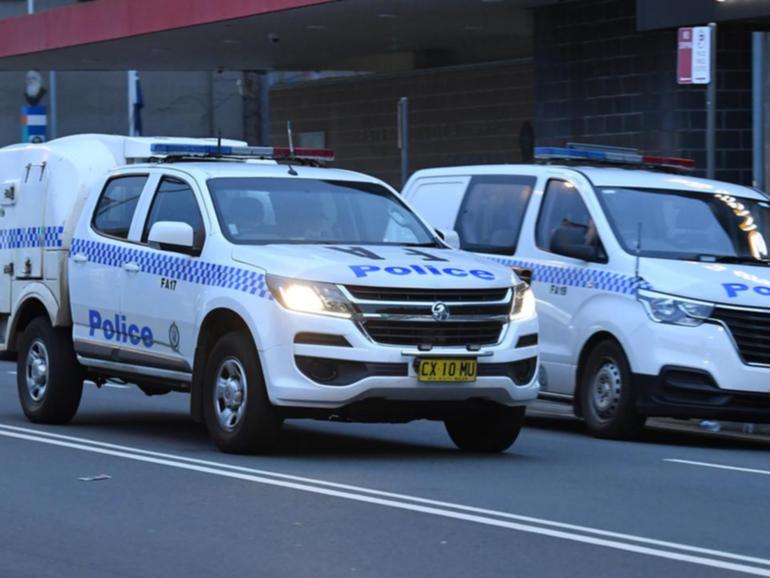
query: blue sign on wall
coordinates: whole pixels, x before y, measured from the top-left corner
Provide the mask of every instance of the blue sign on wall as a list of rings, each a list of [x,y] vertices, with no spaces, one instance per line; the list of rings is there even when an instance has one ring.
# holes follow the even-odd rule
[[[45,106],[24,106],[21,110],[21,125],[22,129],[21,138],[21,142],[26,143],[39,143],[47,141],[47,115]]]

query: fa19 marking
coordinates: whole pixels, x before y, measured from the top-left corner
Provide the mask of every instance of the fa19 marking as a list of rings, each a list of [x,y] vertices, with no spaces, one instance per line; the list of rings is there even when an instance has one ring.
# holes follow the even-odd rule
[[[178,280],[174,279],[164,278],[160,278],[160,285],[162,289],[166,289],[171,291],[175,291],[177,284]]]
[[[552,285],[554,284],[550,285],[550,293],[558,295],[563,296],[567,295],[567,287],[565,286]]]

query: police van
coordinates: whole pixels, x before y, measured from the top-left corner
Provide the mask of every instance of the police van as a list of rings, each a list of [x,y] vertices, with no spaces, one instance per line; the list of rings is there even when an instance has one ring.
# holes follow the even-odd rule
[[[84,382],[127,381],[151,396],[176,391],[191,393],[191,414],[204,422],[216,445],[228,452],[265,451],[275,447],[283,419],[300,418],[401,422],[422,418],[442,420],[458,448],[475,451],[502,451],[514,442],[522,425],[526,404],[537,397],[538,327],[532,292],[508,267],[453,249],[383,182],[361,174],[318,166],[333,158],[332,151],[250,147],[239,141],[134,138],[81,134],[38,145],[14,145],[0,150],[1,208],[0,336],[3,349],[18,351],[18,391],[24,413],[35,423],[69,422],[78,409]]]
[[[571,402],[594,434],[606,437],[629,437],[639,433],[648,416],[770,422],[770,272],[767,242],[770,237],[770,204],[766,195],[749,188],[687,175],[694,166],[688,159],[652,157],[627,149],[573,145],[536,149],[538,164],[454,167],[417,171],[405,185],[404,197],[435,226],[458,231],[461,248],[484,255],[494,261],[518,268],[524,278],[529,278],[536,295],[541,331],[541,397]]]

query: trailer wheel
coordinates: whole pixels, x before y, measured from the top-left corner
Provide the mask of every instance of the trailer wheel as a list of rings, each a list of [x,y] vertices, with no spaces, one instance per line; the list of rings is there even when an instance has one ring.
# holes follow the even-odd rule
[[[580,391],[580,400],[583,416],[590,432],[597,437],[612,439],[632,439],[638,437],[644,426],[646,418],[638,413],[635,406],[635,395],[630,368],[625,354],[618,343],[608,339],[597,344],[589,354],[582,372],[582,381]]]
[[[229,453],[267,453],[276,447],[279,438],[282,420],[269,400],[257,354],[250,337],[241,332],[230,332],[219,339],[213,349],[206,366],[203,387],[203,403],[204,421],[210,436],[220,450]]]
[[[26,327],[17,359],[17,384],[19,397],[23,411],[29,420],[36,423],[57,424],[67,423],[75,416],[81,400],[84,378],[84,371],[77,361],[70,333],[66,330],[53,328],[47,318],[37,317]]]
[[[509,448],[516,440],[523,426],[525,417],[525,407],[510,407],[498,406],[475,412],[466,416],[445,421],[445,427],[451,439],[460,450],[477,453],[500,453]]]

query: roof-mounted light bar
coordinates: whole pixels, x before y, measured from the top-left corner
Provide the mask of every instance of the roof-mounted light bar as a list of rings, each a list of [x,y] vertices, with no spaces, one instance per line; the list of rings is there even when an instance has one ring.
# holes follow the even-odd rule
[[[195,144],[153,143],[150,148],[152,157],[191,157],[214,158],[260,159],[305,161],[322,162],[332,162],[335,157],[334,151],[329,149],[313,148],[268,147],[250,146],[226,146]]]
[[[566,147],[535,147],[535,159],[546,161],[574,161],[603,164],[633,165],[674,170],[694,170],[695,162],[691,159],[650,155],[644,155],[633,149],[571,144]]]

